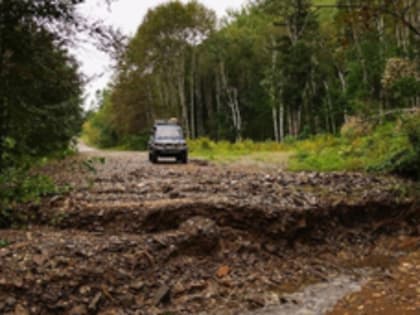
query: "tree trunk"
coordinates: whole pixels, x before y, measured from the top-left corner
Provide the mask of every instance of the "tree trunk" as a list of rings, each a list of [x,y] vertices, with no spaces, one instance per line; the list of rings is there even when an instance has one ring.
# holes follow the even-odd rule
[[[185,61],[184,56],[182,56],[178,71],[178,90],[181,109],[184,128],[185,133],[187,138],[190,138],[191,133],[190,133],[188,113],[188,110],[186,102],[185,91]]]
[[[200,63],[198,61],[197,64],[198,69],[196,69],[195,89],[196,105],[197,112],[196,119],[197,126],[196,133],[196,137],[200,137],[204,135],[205,134],[204,125],[204,114],[203,93],[201,79],[200,74],[199,76],[200,71],[199,67]]]
[[[195,119],[196,115],[195,108],[195,99],[194,95],[195,83],[195,64],[196,60],[195,55],[195,49],[193,46],[192,51],[191,61],[190,82],[190,113],[191,133],[191,138],[196,138],[196,124]]]
[[[347,84],[345,76],[341,69],[338,68],[338,72],[339,78],[341,84],[343,96],[344,95],[347,93]],[[347,124],[349,118],[348,113],[347,104],[346,104],[344,109],[344,120]]]
[[[274,134],[275,141],[278,142],[280,141],[279,134],[278,117],[277,107],[275,106],[273,106],[272,109],[272,116],[273,120]]]
[[[240,110],[239,105],[238,89],[234,88],[233,90],[234,110],[236,117],[236,141],[241,141],[242,139],[242,119]]]
[[[288,132],[290,136],[294,136],[293,127],[293,120],[292,116],[293,114],[291,109],[290,106],[287,106],[287,118],[288,128]]]
[[[221,80],[223,88],[226,94],[227,98],[228,105],[231,111],[233,125],[235,132],[235,137],[236,141],[240,141],[242,138],[241,134],[242,126],[242,122],[240,110],[239,105],[238,93],[238,89],[234,87],[229,87],[225,70],[224,64],[222,61],[220,64],[220,68]]]
[[[283,142],[285,138],[285,135],[284,130],[285,132],[284,125],[284,105],[282,101],[281,100],[279,107],[280,107],[279,112],[279,138],[281,142]]]
[[[360,44],[359,35],[355,23],[353,15],[351,15],[351,20],[350,22],[351,30],[354,42],[360,58],[363,71],[363,80],[366,86],[368,85],[368,75],[366,62],[362,48]],[[350,8],[352,4],[351,0],[347,0],[347,4]],[[350,11],[349,14],[353,14]]]
[[[328,113],[326,114],[331,118],[329,118],[331,125],[331,130],[333,134],[336,134],[337,130],[336,124],[335,121],[335,116],[333,112],[333,106],[330,91],[329,85],[327,81],[324,81],[324,86],[326,91],[327,99],[327,109]]]
[[[206,109],[207,115],[207,122],[206,126],[209,130],[208,131],[210,135],[214,137],[218,137],[217,130],[217,121],[215,121],[213,98],[213,89],[212,84],[205,82],[209,79],[205,77],[205,81],[203,81],[203,85],[202,87],[204,95],[204,105]]]
[[[221,111],[221,75],[223,75],[218,72],[217,71],[215,76],[216,78],[216,106],[217,132],[217,139],[219,140],[221,136],[221,129],[220,118],[219,118]]]

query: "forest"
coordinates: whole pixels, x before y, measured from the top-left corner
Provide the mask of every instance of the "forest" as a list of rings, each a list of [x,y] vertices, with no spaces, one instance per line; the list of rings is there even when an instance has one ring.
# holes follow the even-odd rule
[[[223,18],[196,0],[139,1],[117,0],[0,0],[0,314],[31,315],[65,314],[72,315],[202,314],[286,315],[305,314],[341,315],[419,314],[420,226],[420,0],[248,0],[238,10],[229,10]],[[76,48],[83,42],[93,46],[112,57],[113,77],[105,89],[97,92],[97,105],[88,111],[86,95],[89,80],[81,51]],[[170,147],[183,150],[180,159],[150,159],[147,144],[155,120],[177,118],[187,138]],[[118,2],[125,4],[123,18],[139,9],[137,32],[128,38],[101,14],[103,8],[116,18]],[[81,12],[81,6],[92,4],[96,15]],[[150,8],[142,20],[140,10]],[[101,63],[90,57],[91,66]]]
[[[81,137],[90,145],[103,148],[145,149],[150,129],[156,119],[177,117],[182,124],[192,150],[211,157],[220,153],[286,150],[296,152],[289,168],[296,170],[370,170],[420,176],[420,127],[418,109],[420,105],[420,2],[411,0],[377,0],[373,1],[327,0],[256,0],[246,2],[240,10],[230,11],[220,20],[212,10],[197,2],[168,1],[149,10],[132,38],[124,39],[117,31],[109,29],[97,21],[90,21],[77,13],[77,6],[86,1],[41,0],[32,2],[4,0],[0,3],[0,170],[1,199],[7,204],[24,195],[23,201],[54,189],[47,179],[27,175],[32,166],[73,153],[72,145]],[[83,91],[85,80],[75,56],[71,52],[80,33],[86,34],[100,48],[114,57],[115,69],[113,80],[105,90],[98,92],[98,106],[87,113],[83,108]],[[103,0],[103,6],[113,2]]]
[[[248,2],[241,10],[229,12],[225,18],[218,20],[214,12],[194,0],[185,4],[173,0],[150,10],[117,62],[117,70],[113,81],[106,90],[100,93],[99,107],[85,125],[85,132],[91,143],[104,147],[110,147],[125,143],[129,146],[141,148],[154,121],[160,118],[178,117],[182,122],[187,138],[194,139],[204,137],[217,141],[224,140],[235,142],[243,140],[283,142],[292,139],[304,139],[317,134],[329,134],[338,135],[344,124],[362,119],[384,121],[397,112],[411,111],[420,106],[419,66],[420,62],[420,2],[407,0],[389,1],[385,0],[363,1],[337,0],[260,0]]]

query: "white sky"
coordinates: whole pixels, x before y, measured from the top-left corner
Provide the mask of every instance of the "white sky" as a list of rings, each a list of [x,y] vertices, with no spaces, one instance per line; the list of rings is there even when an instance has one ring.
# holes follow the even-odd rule
[[[80,12],[85,16],[103,20],[107,24],[118,28],[126,35],[133,36],[148,10],[156,6],[169,0],[140,1],[142,0],[116,0],[109,9],[101,0],[87,0],[86,3],[80,6]],[[84,44],[79,47],[75,53],[82,66],[82,72],[90,78],[94,78],[86,88],[86,93],[87,99],[85,107],[90,108],[96,90],[105,88],[112,75],[112,70],[110,69],[111,61],[107,55],[95,49],[92,45]],[[225,15],[227,9],[236,9],[241,7],[247,1],[243,0],[201,0],[200,2],[216,12],[219,18]]]

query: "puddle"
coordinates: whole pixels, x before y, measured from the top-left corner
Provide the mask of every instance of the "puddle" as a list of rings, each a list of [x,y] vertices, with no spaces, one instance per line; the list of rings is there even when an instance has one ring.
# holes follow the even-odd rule
[[[350,294],[361,290],[362,286],[367,282],[367,278],[361,279],[355,276],[342,275],[324,283],[320,283],[308,286],[303,290],[296,293],[284,295],[280,298],[282,302],[282,305],[270,306],[263,309],[243,314],[241,315],[321,315],[325,314],[333,308],[341,299]]]

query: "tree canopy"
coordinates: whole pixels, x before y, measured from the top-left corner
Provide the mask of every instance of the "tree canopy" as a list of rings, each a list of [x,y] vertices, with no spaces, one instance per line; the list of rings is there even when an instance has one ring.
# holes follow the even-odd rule
[[[69,146],[69,142],[80,130],[82,119],[82,89],[83,81],[76,59],[68,52],[73,42],[76,32],[85,31],[104,41],[108,35],[104,27],[95,22],[91,23],[79,15],[76,9],[85,0],[47,0],[25,1],[4,0],[0,2],[0,166],[4,166],[20,156],[42,156],[58,150],[63,150]]]
[[[419,2],[403,0],[391,1],[380,0],[361,2],[345,0],[256,0],[250,2],[239,11],[231,12],[228,18],[217,23],[212,12],[195,1],[184,4],[174,0],[150,10],[136,34],[130,41],[119,67],[115,82],[110,86],[111,102],[109,113],[114,119],[111,126],[119,136],[138,135],[147,132],[155,119],[176,116],[180,118],[189,136],[193,138],[206,136],[215,139],[239,140],[246,137],[255,140],[275,139],[282,142],[288,137],[304,137],[319,133],[338,133],[345,122],[352,116],[380,115],[388,110],[419,106]]]

